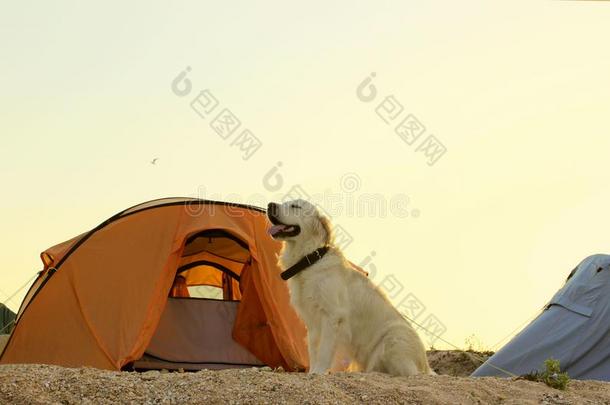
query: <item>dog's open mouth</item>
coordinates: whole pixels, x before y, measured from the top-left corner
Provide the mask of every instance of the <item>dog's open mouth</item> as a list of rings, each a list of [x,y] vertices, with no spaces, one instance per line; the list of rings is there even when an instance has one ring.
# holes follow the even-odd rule
[[[283,238],[297,236],[300,232],[300,225],[293,225],[285,224],[278,220],[274,215],[268,214],[269,219],[273,225],[268,229],[268,232],[271,237],[275,239],[278,238]]]
[[[268,233],[274,238],[281,237],[289,237],[298,235],[300,232],[300,227],[297,225],[288,225],[280,224],[278,225],[274,225],[268,229]]]

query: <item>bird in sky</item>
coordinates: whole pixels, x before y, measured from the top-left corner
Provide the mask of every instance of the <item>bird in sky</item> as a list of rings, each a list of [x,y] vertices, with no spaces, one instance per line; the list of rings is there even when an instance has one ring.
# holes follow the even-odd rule
[[[158,160],[160,159],[158,158],[154,158],[150,163],[153,165],[155,165]]]

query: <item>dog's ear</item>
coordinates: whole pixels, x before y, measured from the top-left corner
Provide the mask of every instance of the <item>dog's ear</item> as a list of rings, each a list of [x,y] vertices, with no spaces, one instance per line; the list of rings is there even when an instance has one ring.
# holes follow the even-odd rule
[[[333,242],[332,224],[328,218],[321,213],[317,213],[317,217],[314,226],[314,232],[324,238],[325,244],[329,244]]]

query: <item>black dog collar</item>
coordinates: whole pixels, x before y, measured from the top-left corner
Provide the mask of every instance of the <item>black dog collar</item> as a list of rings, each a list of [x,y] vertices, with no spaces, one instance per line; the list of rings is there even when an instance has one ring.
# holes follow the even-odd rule
[[[329,248],[328,246],[324,246],[317,249],[313,252],[305,256],[297,263],[281,273],[281,277],[283,280],[287,280],[294,276],[303,270],[312,265],[321,259],[328,252]]]

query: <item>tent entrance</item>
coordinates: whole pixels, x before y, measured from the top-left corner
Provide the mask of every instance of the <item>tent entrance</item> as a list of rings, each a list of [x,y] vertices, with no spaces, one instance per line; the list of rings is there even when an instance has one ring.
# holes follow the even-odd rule
[[[247,243],[223,230],[205,230],[186,239],[183,256],[178,265],[174,283],[169,293],[169,297],[158,326],[142,358],[136,361],[132,366],[137,369],[182,369],[189,370],[261,366],[265,365],[251,353],[233,340],[232,333],[241,297],[240,281],[242,272],[249,266],[251,258]]]
[[[237,237],[224,230],[214,229],[197,233],[191,236],[186,240],[183,255],[177,269],[176,279],[174,291],[170,296],[179,297],[189,297],[239,301],[241,297],[240,284],[241,273],[248,267],[251,261],[251,255],[247,244]]]
[[[235,284],[239,286],[240,278],[236,273],[224,266],[218,263],[205,260],[201,260],[184,265],[177,270],[177,277],[179,280],[183,277],[184,281],[178,281],[184,283],[188,290],[188,295],[185,293],[171,293],[170,295],[174,297],[184,297],[203,298],[227,300],[234,300],[242,295],[234,292]],[[194,279],[199,279],[208,275],[210,279],[207,283],[204,281],[199,284],[194,284]],[[201,274],[195,274],[197,272]]]
[[[177,369],[182,368],[186,370],[213,369],[264,366],[255,356],[232,339],[232,331],[239,302],[206,299],[188,298],[169,298],[158,327],[143,357],[134,363],[133,368],[138,369]]]

